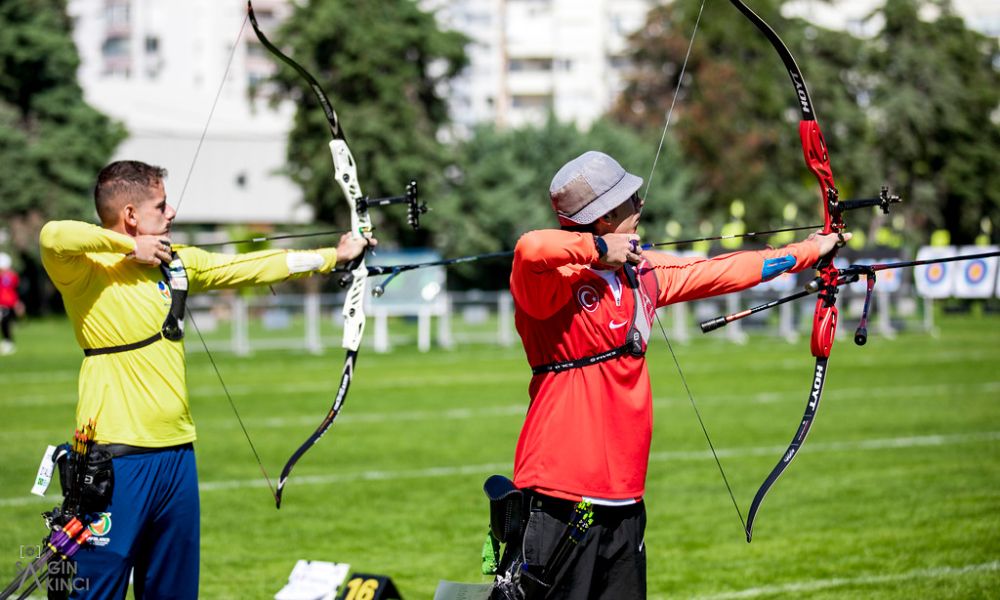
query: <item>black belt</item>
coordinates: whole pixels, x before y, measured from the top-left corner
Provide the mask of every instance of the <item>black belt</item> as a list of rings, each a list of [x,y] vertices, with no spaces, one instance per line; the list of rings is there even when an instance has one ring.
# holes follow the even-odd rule
[[[164,337],[162,331],[157,333],[143,340],[137,342],[116,346],[100,348],[88,348],[82,349],[86,357],[114,353],[129,351],[145,347],[154,343]]]
[[[563,522],[567,522],[572,516],[579,501],[568,500],[545,495],[529,489],[524,489],[524,493],[526,501],[530,510],[540,510]],[[634,503],[619,505],[592,504],[595,520],[624,519],[642,513],[644,509],[644,501],[640,500]]]
[[[616,358],[625,354],[629,354],[633,356],[642,356],[643,353],[636,354],[633,350],[633,344],[627,343],[623,345],[602,353],[578,359],[551,363],[538,366],[532,368],[533,375],[558,372],[570,369],[583,367],[607,361]]]
[[[113,458],[175,450],[193,449],[193,444],[189,442],[184,444],[165,447],[143,447],[124,444],[113,443],[109,444],[96,444],[94,448],[110,453]]]

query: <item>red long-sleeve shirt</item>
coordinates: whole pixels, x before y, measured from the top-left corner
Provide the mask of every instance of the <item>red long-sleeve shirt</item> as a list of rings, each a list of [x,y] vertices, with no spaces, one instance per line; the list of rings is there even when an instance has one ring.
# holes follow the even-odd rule
[[[19,284],[19,278],[16,272],[9,270],[0,270],[0,307],[9,308],[13,308],[18,304],[19,300],[17,289]]]
[[[530,406],[515,450],[514,481],[519,488],[531,488],[556,497],[579,500],[582,496],[613,500],[643,497],[652,429],[652,396],[645,358],[624,355],[615,359],[555,373],[535,374],[529,385]],[[633,319],[635,300],[621,269],[614,274],[615,286],[590,266],[599,260],[592,235],[556,230],[541,230],[524,234],[515,249],[510,288],[515,303],[515,321],[529,364],[535,366],[592,356],[622,345]],[[818,260],[818,244],[803,242],[779,249],[731,253],[711,258],[682,258],[657,252],[644,252],[645,263],[638,266],[641,280],[655,275],[656,290],[647,284],[639,287],[656,307],[743,290],[781,272],[804,270]]]

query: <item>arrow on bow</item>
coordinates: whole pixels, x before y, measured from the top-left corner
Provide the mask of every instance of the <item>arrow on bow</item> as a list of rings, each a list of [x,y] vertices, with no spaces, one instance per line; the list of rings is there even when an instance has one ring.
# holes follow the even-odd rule
[[[866,296],[861,316],[854,338],[857,345],[864,345],[867,341],[867,322],[871,304],[871,300],[878,272],[889,270],[952,262],[978,260],[1000,256],[1000,251],[993,251],[939,258],[887,263],[855,264],[837,270],[837,286],[858,282],[862,276],[867,279]],[[811,281],[801,290],[794,293],[735,313],[706,320],[699,324],[703,333],[707,333],[749,316],[819,292],[824,281],[818,277]]]

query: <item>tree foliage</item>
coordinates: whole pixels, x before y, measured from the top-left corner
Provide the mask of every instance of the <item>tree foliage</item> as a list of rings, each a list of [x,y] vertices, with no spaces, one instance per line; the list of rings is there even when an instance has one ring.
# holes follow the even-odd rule
[[[463,46],[468,40],[459,33],[439,30],[433,15],[422,10],[412,0],[311,0],[298,6],[272,39],[316,78],[336,109],[358,167],[359,184],[368,196],[376,197],[402,194],[409,179],[419,180],[423,197],[434,198],[435,185],[449,159],[447,149],[436,136],[448,122],[445,94],[448,82],[467,64]],[[349,217],[341,190],[333,180],[328,145],[330,137],[326,119],[302,77],[282,63],[276,78],[280,93],[300,100],[288,146],[288,167],[291,177],[303,188],[305,201],[315,208],[318,220],[347,226]],[[373,211],[373,218],[383,238],[404,243],[426,242],[426,235],[406,232],[405,217],[395,212],[383,216]]]
[[[44,218],[93,218],[93,207],[90,193],[96,173],[105,163],[124,136],[123,128],[86,104],[76,78],[79,58],[71,36],[71,24],[66,13],[65,0],[42,0],[35,2],[0,2],[0,217],[7,219],[22,218],[28,213],[38,213]]]
[[[709,195],[708,208],[714,221],[725,219],[733,200],[743,200],[749,208],[746,221],[755,228],[779,222],[784,206],[791,202],[801,207],[800,214],[816,215],[818,202],[815,180],[803,167],[796,123],[799,119],[793,87],[777,55],[764,36],[728,3],[709,4],[704,11],[683,78],[681,72],[697,14],[697,6],[675,3],[651,10],[644,26],[631,37],[634,71],[612,113],[613,117],[635,127],[646,128],[657,124],[668,110],[678,86],[682,86],[673,113],[674,127],[683,152],[696,169],[698,186]],[[847,158],[870,138],[869,127],[856,100],[856,82],[862,79],[856,70],[852,49],[859,40],[780,16],[776,1],[754,3],[754,9],[778,32],[799,62],[823,122],[831,125],[824,129],[843,194],[879,189],[871,161]]]
[[[399,194],[408,179],[416,177],[434,210],[422,235],[403,232],[398,215],[377,216],[383,241],[435,245],[448,257],[509,249],[524,230],[555,225],[546,195],[550,178],[563,162],[589,149],[601,149],[617,157],[627,169],[646,177],[676,88],[681,88],[644,216],[646,240],[669,238],[664,226],[672,220],[692,235],[708,233],[729,219],[735,200],[747,206],[745,225],[753,229],[788,224],[789,205],[798,207],[796,225],[819,220],[816,180],[802,163],[795,93],[785,68],[765,38],[728,2],[707,5],[684,76],[680,71],[697,14],[694,5],[674,3],[652,9],[644,26],[631,38],[633,73],[608,118],[587,131],[551,120],[542,126],[508,130],[482,126],[467,140],[445,146],[437,136],[448,124],[443,94],[448,81],[465,65],[462,36],[438,30],[431,15],[405,0],[312,0],[300,6],[275,38],[314,73],[335,103],[357,159],[362,187],[372,196]],[[823,127],[842,198],[871,197],[886,182],[915,207],[900,209],[923,228],[947,226],[963,239],[974,235],[983,216],[996,221],[997,105],[996,41],[971,32],[944,5],[936,19],[922,21],[915,16],[932,0],[890,0],[882,10],[887,25],[874,39],[864,39],[780,15],[781,0],[759,0],[753,7],[781,36],[801,65]],[[303,99],[290,142],[289,169],[322,220],[346,223],[341,192],[331,180],[325,122],[299,77],[285,68],[279,74],[280,91]],[[502,287],[507,265],[461,267],[455,271],[466,285]],[[880,218],[856,213],[849,219],[855,231],[884,224]],[[926,241],[926,230],[910,234]]]
[[[759,1],[753,7],[782,38],[799,62],[823,127],[842,198],[874,196],[882,183],[887,183],[910,204],[902,210],[916,227],[904,228],[913,241],[927,241],[929,228],[946,227],[957,241],[971,241],[983,227],[982,222],[997,223],[1000,191],[996,166],[1000,161],[1000,136],[996,117],[999,100],[997,40],[969,30],[945,0],[890,0],[877,13],[886,23],[874,39],[861,39],[799,20],[781,17],[779,0]],[[709,193],[709,209],[720,218],[733,198],[746,200],[751,228],[776,222],[782,206],[792,200],[805,220],[817,213],[816,183],[802,165],[795,123],[798,119],[792,89],[780,61],[765,39],[727,2],[706,7],[683,82],[679,74],[696,16],[694,6],[675,3],[652,10],[644,27],[632,37],[635,72],[612,113],[615,118],[637,127],[650,127],[667,108],[677,86],[682,86],[675,114],[677,138],[696,170],[699,187]],[[882,222],[857,213],[851,217],[853,229]],[[932,7],[938,15],[926,17]]]
[[[948,3],[923,0],[888,0],[878,14],[885,20],[884,28],[872,46],[869,61],[875,82],[871,90],[879,151],[883,162],[907,200],[915,206],[910,218],[916,229],[948,229],[954,243],[971,243],[983,229],[982,221],[992,224],[993,241],[999,240],[996,226],[1000,225],[1000,85],[1000,47],[997,40],[969,30]]]

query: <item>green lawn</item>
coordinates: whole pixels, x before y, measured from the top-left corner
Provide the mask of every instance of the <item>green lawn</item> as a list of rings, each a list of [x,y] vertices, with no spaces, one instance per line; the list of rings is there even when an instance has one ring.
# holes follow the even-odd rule
[[[656,405],[656,428],[647,489],[650,598],[996,598],[1000,580],[1000,315],[939,317],[940,337],[914,332],[889,340],[873,334],[866,348],[855,347],[846,336],[835,346],[821,412],[801,455],[774,487],[758,517],[753,544],[748,545],[662,338],[655,337],[649,355]],[[299,558],[347,562],[356,570],[390,575],[407,599],[430,598],[439,579],[479,582],[479,553],[487,524],[487,507],[480,485],[493,472],[509,473],[515,441],[526,405],[527,366],[518,347],[467,346],[422,354],[402,345],[386,356],[363,350],[343,415],[327,435],[299,463],[286,488],[283,508],[278,512],[204,352],[189,355],[189,383],[199,435],[197,447],[202,493],[202,598],[271,598]],[[758,335],[742,346],[705,336],[675,348],[744,514],[756,489],[781,454],[800,421],[813,365],[805,338],[795,345]],[[21,545],[35,543],[44,532],[39,513],[56,503],[27,494],[43,450],[70,435],[80,354],[65,320],[21,323],[18,354],[0,358],[0,434],[5,442],[0,460],[0,505],[7,531],[0,545],[0,579],[12,578]],[[338,348],[321,355],[266,351],[242,358],[216,352],[216,360],[271,477],[320,422],[332,399],[344,357]]]

